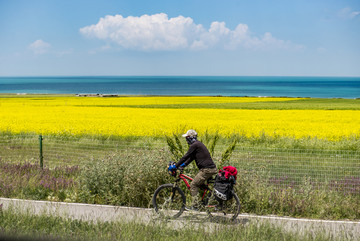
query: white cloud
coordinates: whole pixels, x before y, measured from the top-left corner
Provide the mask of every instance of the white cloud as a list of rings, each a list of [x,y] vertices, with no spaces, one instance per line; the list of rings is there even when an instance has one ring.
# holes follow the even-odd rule
[[[110,42],[115,43],[123,48],[147,51],[166,50],[179,50],[183,49],[200,50],[217,47],[229,49],[235,49],[240,47],[257,49],[262,48],[286,48],[295,47],[290,42],[274,38],[269,32],[260,38],[253,35],[246,24],[240,24],[233,30],[227,28],[225,22],[213,22],[208,30],[200,24],[195,24],[192,18],[180,16],[169,19],[165,13],[150,15],[143,15],[139,17],[124,17],[120,15],[111,16],[109,15],[101,18],[97,24],[86,26],[80,29],[80,33],[85,36],[98,38]]]
[[[318,47],[317,50],[318,53],[327,53],[327,49],[323,47]]]
[[[180,16],[175,18],[168,19],[167,14],[157,14],[153,15],[144,15],[140,17],[131,17],[124,18],[120,15],[102,17],[97,24],[85,27],[80,29],[80,32],[85,35],[95,37],[100,39],[112,41],[125,48],[147,50],[171,50],[188,48],[191,44],[190,42],[192,38],[191,34],[198,34],[199,31],[203,31],[201,25],[194,24],[192,19]]]
[[[353,18],[357,16],[360,16],[360,11],[355,11],[351,13],[351,17],[353,17]]]
[[[48,52],[51,47],[52,46],[48,43],[43,41],[44,40],[38,39],[29,45],[29,49],[31,50],[36,54],[43,54]]]
[[[338,16],[344,19],[352,19],[358,16],[360,16],[360,11],[353,11],[351,8],[347,7],[342,9],[338,12]]]

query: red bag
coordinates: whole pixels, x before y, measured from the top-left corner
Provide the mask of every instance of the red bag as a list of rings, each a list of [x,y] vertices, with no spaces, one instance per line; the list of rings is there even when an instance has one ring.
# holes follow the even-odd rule
[[[221,170],[219,170],[219,173],[224,173],[225,178],[227,178],[227,179],[231,177],[229,176],[233,176],[235,179],[236,181],[237,177],[237,169],[235,167],[231,166],[226,166]]]

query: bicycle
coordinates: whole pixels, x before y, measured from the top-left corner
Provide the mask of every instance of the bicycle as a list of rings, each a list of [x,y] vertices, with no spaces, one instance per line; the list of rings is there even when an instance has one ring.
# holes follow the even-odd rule
[[[166,218],[177,218],[182,215],[186,207],[186,197],[184,191],[179,187],[182,180],[185,184],[187,189],[190,190],[190,185],[188,181],[193,181],[192,177],[183,174],[183,167],[173,172],[170,174],[175,177],[174,183],[164,184],[158,187],[154,193],[152,200],[153,207],[158,214]],[[210,178],[200,188],[202,196],[200,203],[200,211],[206,211],[206,212],[210,218],[218,217],[222,217],[230,213],[230,220],[234,221],[237,217],[240,211],[241,207],[239,199],[235,192],[230,200],[224,201],[216,199],[214,193],[210,187],[210,185],[214,183],[215,179]]]

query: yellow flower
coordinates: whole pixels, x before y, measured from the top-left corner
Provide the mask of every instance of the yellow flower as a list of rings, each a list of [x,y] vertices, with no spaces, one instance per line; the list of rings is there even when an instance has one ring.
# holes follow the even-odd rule
[[[273,136],[277,135],[299,138],[307,136],[334,140],[360,134],[360,111],[356,110],[275,110],[223,109],[219,106],[215,108],[168,108],[172,105],[191,104],[242,103],[249,102],[290,101],[295,99],[279,98],[250,98],[228,97],[219,98],[209,97],[138,97],[104,98],[61,97],[50,96],[37,98],[27,97],[0,98],[0,131],[9,131],[13,133],[30,132],[41,134],[65,134],[80,135],[84,134],[130,136],[161,136],[182,132],[189,128],[196,129],[200,134],[205,132],[216,133],[226,136],[234,134],[240,134],[248,136],[258,136],[262,134]],[[163,108],[153,108],[159,106]]]

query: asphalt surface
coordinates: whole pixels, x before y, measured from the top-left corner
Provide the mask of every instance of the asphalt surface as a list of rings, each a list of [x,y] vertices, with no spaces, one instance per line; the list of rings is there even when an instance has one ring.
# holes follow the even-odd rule
[[[212,219],[208,219],[206,213],[190,212],[185,212],[178,219],[165,220],[157,215],[152,208],[137,208],[117,206],[84,204],[75,203],[55,202],[27,200],[0,198],[0,205],[3,204],[3,209],[14,208],[14,211],[32,213],[38,215],[55,215],[63,217],[88,221],[117,221],[132,222],[153,223],[159,222],[163,224],[164,222],[171,227],[175,228],[190,227],[195,227],[199,226],[204,227],[211,232],[213,230],[225,225],[246,225],[250,223],[257,223],[268,222],[281,227],[286,231],[307,232],[314,232],[323,231],[330,235],[330,237],[335,238],[339,235],[346,235],[346,240],[360,240],[360,222],[354,221],[343,221],[323,220],[270,216],[262,216],[247,214],[240,214],[236,220],[227,222],[227,217],[217,217]]]

